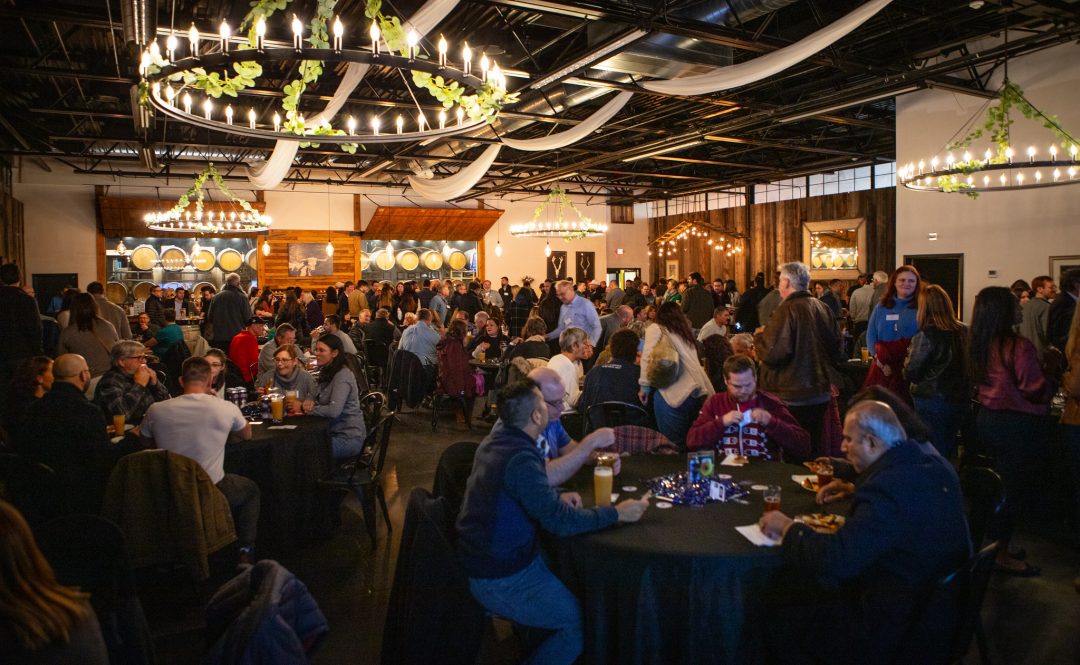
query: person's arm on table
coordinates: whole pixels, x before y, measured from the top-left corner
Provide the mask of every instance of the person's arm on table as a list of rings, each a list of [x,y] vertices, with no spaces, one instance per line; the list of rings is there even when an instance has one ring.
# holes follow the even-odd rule
[[[578,441],[571,441],[560,449],[559,457],[546,461],[546,467],[549,486],[557,487],[571,478],[587,462],[594,451],[614,444],[614,431],[610,428],[600,428]]]

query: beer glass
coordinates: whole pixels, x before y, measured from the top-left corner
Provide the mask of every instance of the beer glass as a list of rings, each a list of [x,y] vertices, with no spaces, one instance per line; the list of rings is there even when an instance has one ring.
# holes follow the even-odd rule
[[[779,510],[781,505],[781,487],[778,485],[769,485],[763,493],[764,503],[764,512]]]
[[[596,507],[606,507],[611,505],[611,500],[613,485],[613,471],[612,467],[597,465],[594,470],[594,502]]]

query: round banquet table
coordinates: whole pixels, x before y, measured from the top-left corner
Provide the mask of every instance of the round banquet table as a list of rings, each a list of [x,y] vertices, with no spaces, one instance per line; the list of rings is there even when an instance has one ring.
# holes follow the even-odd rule
[[[334,529],[337,505],[334,496],[317,488],[317,482],[331,471],[334,465],[327,419],[311,416],[286,417],[284,425],[297,425],[296,430],[268,429],[274,424],[268,420],[252,427],[253,438],[245,442],[232,436],[226,448],[224,467],[227,472],[248,477],[259,486],[261,494],[260,516],[258,524],[257,547],[261,556],[291,551],[298,545],[329,536]]]
[[[596,665],[611,663],[763,663],[762,622],[755,619],[764,601],[782,584],[780,548],[757,547],[735,530],[736,526],[755,524],[763,512],[762,492],[751,490],[746,504],[713,502],[701,507],[679,506],[659,510],[655,498],[640,521],[554,542],[557,572],[583,603],[586,662]],[[715,466],[717,474],[729,474],[735,480],[782,486],[782,510],[786,515],[843,510],[847,504],[831,504],[830,509],[815,505],[813,493],[798,486],[790,476],[811,473],[804,467],[771,462],[759,462],[740,467]],[[686,469],[686,456],[639,456],[623,457],[621,473],[615,478],[613,491],[620,494],[619,499],[640,497],[646,490],[645,480]],[[586,506],[593,505],[592,466],[585,466],[565,487],[580,493]],[[634,492],[621,491],[623,486],[637,486]]]

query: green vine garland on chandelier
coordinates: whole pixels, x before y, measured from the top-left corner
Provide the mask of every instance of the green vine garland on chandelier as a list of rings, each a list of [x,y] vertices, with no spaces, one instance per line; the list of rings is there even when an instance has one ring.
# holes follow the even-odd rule
[[[532,221],[540,224],[540,219],[548,206],[553,205],[557,206],[555,212],[555,221],[559,224],[563,219],[564,211],[568,208],[577,215],[582,230],[572,233],[568,233],[561,237],[568,242],[574,239],[581,239],[587,237],[587,232],[592,228],[592,220],[581,213],[568,196],[560,184],[555,184],[546,197],[534,210]]]
[[[190,205],[191,196],[196,198],[196,214],[202,214],[205,195],[204,187],[208,177],[230,201],[237,204],[245,211],[254,215],[259,214],[248,202],[234,195],[225,183],[211,161],[205,169],[198,174],[187,191],[179,197],[176,204],[169,210],[167,214],[179,215],[184,213]]]

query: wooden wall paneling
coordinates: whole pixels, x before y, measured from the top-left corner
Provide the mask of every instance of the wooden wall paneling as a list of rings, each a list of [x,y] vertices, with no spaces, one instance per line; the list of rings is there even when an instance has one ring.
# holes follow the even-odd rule
[[[397,207],[378,206],[362,237],[368,240],[399,240],[408,239],[431,240],[463,240],[480,241],[505,211],[486,207],[481,209]],[[358,217],[359,213],[356,209],[353,215]]]
[[[104,196],[99,189],[96,202],[100,229],[107,237],[121,237],[125,236],[191,239],[193,234],[150,231],[145,226],[144,217],[147,212],[169,210],[176,202],[155,199],[125,198]],[[213,201],[204,201],[204,212],[223,213],[239,212],[239,206],[233,202]],[[260,212],[265,212],[266,202],[257,200],[251,203],[252,208]],[[196,204],[192,203],[187,210],[194,212]]]
[[[0,259],[5,263],[16,263],[21,269],[25,283],[29,283],[29,276],[26,264],[25,249],[25,234],[23,204],[8,193],[0,193]]]
[[[297,285],[303,287],[322,290],[338,281],[355,280],[359,248],[359,244],[350,231],[336,231],[329,233],[335,248],[333,259],[334,275],[307,277],[289,277],[288,272],[288,245],[292,243],[312,243],[323,244],[327,242],[328,234],[324,231],[281,231],[269,231],[267,238],[271,248],[270,256],[260,255],[258,265],[260,284],[276,288]]]

